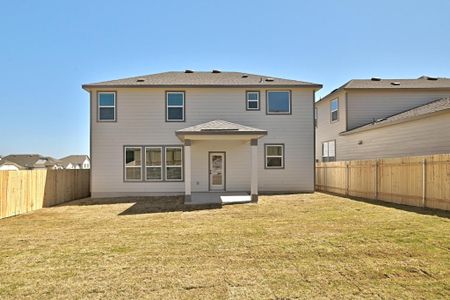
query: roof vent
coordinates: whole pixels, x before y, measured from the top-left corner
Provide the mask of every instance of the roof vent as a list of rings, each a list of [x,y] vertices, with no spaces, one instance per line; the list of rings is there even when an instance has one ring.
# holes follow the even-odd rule
[[[194,73],[194,71],[189,69],[185,70],[185,73]]]
[[[274,80],[274,78],[269,78],[271,77],[267,78],[264,80],[268,82],[273,82]]]
[[[391,85],[398,86],[400,85],[400,82],[391,82]]]
[[[212,73],[221,73],[221,71],[219,70],[214,69],[213,71],[212,69]]]
[[[372,77],[371,80],[374,81],[381,81],[381,78],[379,77]]]
[[[246,74],[244,74],[243,73],[242,78],[248,78],[248,75]]]
[[[136,82],[143,82],[146,80],[143,78],[137,78]]]

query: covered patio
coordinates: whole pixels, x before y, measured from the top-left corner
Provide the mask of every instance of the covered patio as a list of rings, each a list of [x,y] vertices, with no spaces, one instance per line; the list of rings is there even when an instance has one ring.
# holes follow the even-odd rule
[[[251,127],[222,120],[211,121],[175,131],[177,136],[184,144],[184,161],[185,203],[199,204],[214,203],[230,204],[235,203],[258,202],[258,139],[268,134],[266,130]],[[235,185],[227,186],[227,180],[233,181],[233,176],[249,176],[250,176],[248,188]],[[250,174],[246,175],[241,162],[247,155],[250,162],[248,166]],[[208,184],[199,178],[204,179],[206,173]],[[193,190],[193,181],[195,185]]]

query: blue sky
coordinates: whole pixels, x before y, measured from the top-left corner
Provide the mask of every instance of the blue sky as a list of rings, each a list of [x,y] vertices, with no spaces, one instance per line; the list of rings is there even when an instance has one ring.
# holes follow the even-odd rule
[[[89,152],[88,94],[81,89],[81,84],[124,77],[183,69],[206,70],[217,69],[263,74],[321,83],[325,86],[318,94],[318,98],[352,78],[368,78],[374,76],[389,78],[414,78],[424,75],[450,77],[450,1],[391,1],[330,0],[326,1],[129,1],[12,1],[0,0],[0,102],[1,106],[0,123],[2,130],[0,141],[0,154],[17,153],[38,153],[60,157],[64,155]]]

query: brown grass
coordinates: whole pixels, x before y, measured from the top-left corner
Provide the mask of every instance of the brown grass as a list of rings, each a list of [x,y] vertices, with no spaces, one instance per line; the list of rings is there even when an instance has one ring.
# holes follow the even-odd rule
[[[26,215],[0,220],[0,298],[202,298],[206,299],[241,298],[252,299],[283,298],[450,298],[450,214],[371,204],[318,193],[310,195],[261,196],[259,204],[226,206],[222,208],[187,211],[179,202],[173,201],[168,206],[163,204],[169,199],[146,200],[78,201],[62,206],[39,210]]]

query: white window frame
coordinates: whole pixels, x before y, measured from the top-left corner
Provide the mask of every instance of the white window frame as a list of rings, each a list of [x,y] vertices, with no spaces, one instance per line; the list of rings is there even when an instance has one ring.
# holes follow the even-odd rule
[[[163,153],[164,151],[162,146],[145,146],[144,149],[144,169],[145,167],[144,174],[144,180],[147,181],[153,182],[154,181],[162,181],[164,180],[163,167],[164,159],[164,155]],[[147,149],[159,149],[160,151],[160,165],[158,166],[147,166]],[[148,167],[155,168],[159,167],[161,171],[160,173],[161,175],[160,179],[147,179],[147,168],[150,168]]]
[[[331,123],[338,122],[339,120],[339,98],[336,98],[330,101],[330,121]],[[337,112],[336,115],[336,120],[333,120],[333,112]],[[333,102],[337,102],[336,109],[333,109]]]
[[[336,161],[336,141],[334,140],[330,140],[328,141],[322,142],[322,161],[326,162],[335,161]],[[334,146],[333,148],[334,150],[334,156],[330,156],[330,146],[331,142]],[[330,158],[333,158],[331,161]],[[326,149],[327,151],[324,150]]]
[[[265,144],[265,168],[268,169],[284,169],[285,151],[284,144]],[[281,147],[281,155],[268,155],[268,147]],[[268,158],[281,158],[281,166],[268,166]]]
[[[164,149],[164,170],[165,176],[164,174],[165,181],[176,181],[176,182],[185,180],[184,179],[184,158],[183,147],[179,146],[165,146]],[[168,149],[180,149],[181,151],[181,164],[179,165],[168,165],[166,160],[167,152]],[[170,167],[177,167],[181,169],[181,178],[179,179],[168,179],[167,176],[168,173],[166,169]]]
[[[246,91],[246,110],[251,111],[259,111],[260,109],[260,92],[258,91]],[[257,107],[255,108],[251,108],[249,105],[250,102],[255,102],[257,103]],[[255,94],[257,95],[257,99],[256,100],[252,99],[249,99],[249,95],[251,94]]]
[[[140,146],[125,146],[124,149],[124,180],[128,182],[137,182],[142,181],[142,177],[143,159],[142,159],[143,154],[142,147]],[[141,162],[140,166],[127,166],[126,159],[126,154],[128,149],[140,149],[140,162]],[[128,179],[127,176],[127,168],[139,168],[140,170],[140,178],[138,179]]]
[[[266,93],[266,114],[271,115],[290,115],[292,111],[292,95],[290,90],[268,90]],[[287,92],[289,97],[288,101],[289,105],[289,109],[288,112],[271,112],[269,103],[270,99],[269,94],[272,92]]]
[[[184,122],[185,120],[185,92],[183,91],[167,91],[166,94],[166,122]],[[172,94],[182,94],[183,96],[183,104],[181,105],[169,105],[169,95]],[[169,119],[169,108],[182,108],[182,119]]]
[[[105,91],[101,92],[98,92],[97,95],[97,121],[102,122],[115,122],[117,117],[117,110],[116,106],[117,102],[117,93],[113,91]],[[101,119],[100,116],[100,112],[101,108],[113,108],[114,110],[114,119]],[[101,105],[100,102],[100,95],[102,95],[103,94],[113,94],[114,96],[114,105]]]

